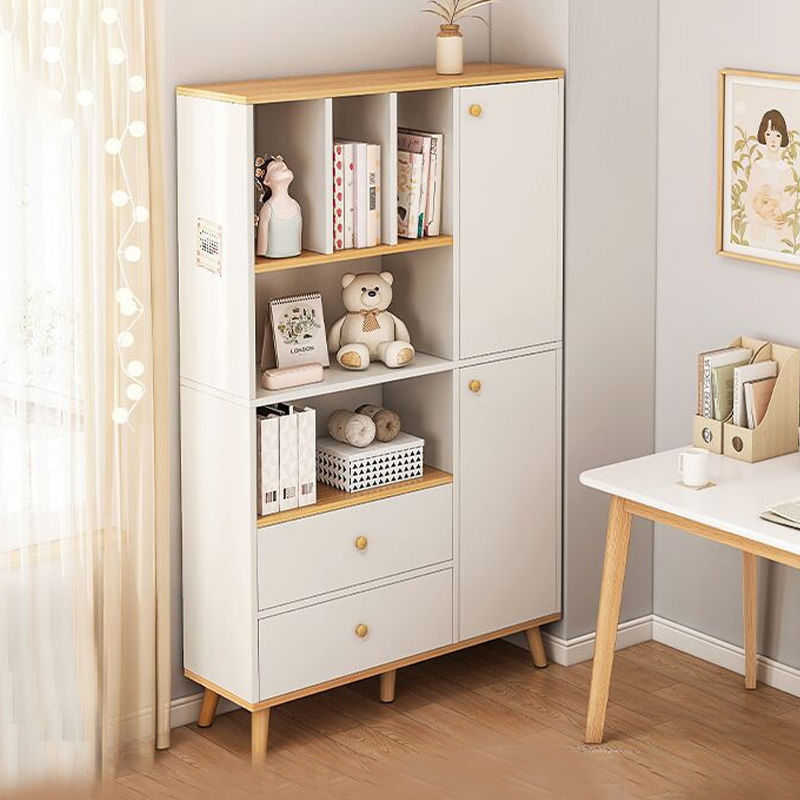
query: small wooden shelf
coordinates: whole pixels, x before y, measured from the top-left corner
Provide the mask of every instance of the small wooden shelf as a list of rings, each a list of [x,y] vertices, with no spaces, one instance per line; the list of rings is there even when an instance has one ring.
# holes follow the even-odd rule
[[[330,367],[325,369],[323,380],[318,383],[271,391],[262,387],[260,381],[260,370],[256,376],[257,390],[257,397],[253,405],[262,406],[280,402],[292,402],[302,399],[408,379],[434,373],[452,371],[455,362],[417,351],[413,363],[400,368],[389,368],[379,362],[362,371],[348,370],[341,367],[333,359]]]
[[[343,492],[322,483],[318,484],[318,502],[313,505],[256,518],[258,527],[265,527],[344,508],[452,483],[453,475],[426,465],[422,477],[352,493]]]
[[[463,73],[456,75],[438,75],[433,66],[427,66],[360,72],[306,76],[290,76],[270,79],[185,85],[176,86],[176,94],[243,104],[258,104],[359,95],[380,94],[390,92],[411,91],[562,78],[565,70],[533,67],[517,64],[476,62],[465,64]]]
[[[395,245],[383,245],[367,248],[349,248],[328,254],[305,250],[298,256],[280,259],[261,257],[256,258],[254,270],[256,274],[268,273],[316,265],[345,262],[388,255],[405,252],[452,246],[454,238],[448,234],[434,237],[425,237],[417,239],[402,239]]]

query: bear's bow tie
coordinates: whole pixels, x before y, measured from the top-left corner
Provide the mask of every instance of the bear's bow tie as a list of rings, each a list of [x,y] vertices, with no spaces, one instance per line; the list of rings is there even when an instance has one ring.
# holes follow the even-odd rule
[[[370,332],[379,330],[380,326],[377,317],[378,311],[374,310],[360,310],[363,318],[362,331],[365,332]]]

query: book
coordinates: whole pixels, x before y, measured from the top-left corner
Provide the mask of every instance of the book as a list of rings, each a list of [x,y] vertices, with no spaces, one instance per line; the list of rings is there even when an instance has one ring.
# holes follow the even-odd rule
[[[257,430],[258,436],[257,457],[258,515],[265,516],[279,511],[279,494],[280,490],[279,469],[279,415],[263,409],[259,409],[257,419]]]
[[[367,144],[367,247],[373,247],[379,244],[381,237],[381,184],[380,175],[381,167],[380,144]]]
[[[313,293],[270,299],[269,308],[276,363],[279,368],[295,366],[315,362],[328,366],[330,362],[327,345],[321,293]]]
[[[444,156],[443,151],[443,134],[413,129],[402,129],[403,132],[428,137],[430,141],[430,164],[426,197],[424,231],[425,236],[439,236],[441,231],[442,183]]]
[[[725,364],[717,366],[712,366],[712,384],[713,418],[719,421],[728,420],[732,413],[733,399],[734,369],[748,363],[749,359],[737,363]]]
[[[335,142],[333,156],[333,245],[335,251],[344,249],[344,152],[343,145]]]
[[[316,469],[316,412],[312,407],[296,408],[298,443],[298,506],[302,507],[315,504],[317,500]]]
[[[419,204],[420,195],[419,190],[422,168],[422,155],[405,151],[398,151],[398,235],[407,238],[418,238]]]
[[[278,420],[279,442],[279,512],[298,508],[298,428],[297,423],[298,417],[293,406],[289,404],[281,403],[266,407],[267,412],[277,415]]]
[[[729,348],[719,348],[712,350],[699,353],[697,358],[698,364],[697,389],[697,415],[710,416],[704,412],[704,397],[705,381],[706,359],[713,355],[724,352]],[[708,375],[710,381],[710,369]]]
[[[746,426],[746,419],[744,383],[777,376],[777,363],[773,361],[763,361],[735,368],[733,374],[733,412],[732,423],[737,426]]]
[[[431,139],[428,135],[409,131],[401,128],[398,132],[398,150],[422,155],[422,167],[419,188],[419,203],[417,231],[417,237],[420,238],[425,235],[425,215],[430,171]]]
[[[700,408],[701,415],[708,418],[714,418],[714,404],[712,378],[713,368],[733,364],[740,366],[749,362],[752,357],[752,350],[748,348],[727,347],[716,351],[710,351],[705,354],[701,354],[703,358],[702,393]]]
[[[776,377],[768,377],[757,380],[749,381],[744,384],[744,398],[746,423],[748,428],[754,429],[761,423],[766,413],[777,379]]]
[[[800,497],[792,500],[786,501],[769,508],[760,515],[762,519],[779,524],[798,529],[800,529]]]
[[[367,144],[362,142],[353,142],[354,160],[354,247],[359,248],[367,247],[368,227],[368,177],[367,154]]]
[[[343,150],[344,202],[344,241],[343,245],[345,249],[354,247],[354,155],[353,144],[350,142],[342,144]]]

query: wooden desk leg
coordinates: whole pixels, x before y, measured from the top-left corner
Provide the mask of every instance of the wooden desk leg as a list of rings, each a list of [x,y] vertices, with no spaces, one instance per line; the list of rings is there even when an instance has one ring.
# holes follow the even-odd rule
[[[585,743],[602,744],[622,593],[630,539],[631,514],[625,510],[624,499],[612,496],[610,507],[596,631],[596,637],[585,736]]]
[[[391,670],[380,675],[380,700],[384,703],[389,703],[393,702],[395,698],[396,676],[396,670]]]
[[[255,711],[251,713],[251,756],[253,765],[263,764],[266,758],[269,726],[270,709],[267,708],[260,711]]]
[[[542,639],[540,628],[538,626],[526,630],[525,633],[529,646],[534,666],[538,668],[546,668],[548,664],[547,658]]]
[[[751,553],[743,552],[743,610],[744,632],[745,668],[745,689],[755,689],[757,682],[757,557]]]
[[[198,727],[209,727],[213,724],[219,700],[219,695],[207,688],[205,688],[201,708],[198,720]]]

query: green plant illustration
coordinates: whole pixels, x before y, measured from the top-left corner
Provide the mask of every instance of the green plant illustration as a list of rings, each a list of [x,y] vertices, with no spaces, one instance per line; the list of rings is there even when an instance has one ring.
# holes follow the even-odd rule
[[[751,172],[754,165],[763,158],[756,135],[748,134],[742,126],[736,125],[733,146],[733,160],[731,164],[731,242],[739,245],[750,246],[747,236],[748,222],[746,204]],[[792,207],[784,212],[785,228],[788,235],[781,239],[783,253],[796,254],[800,251],[800,174],[797,167],[797,160],[800,149],[800,131],[792,129],[789,133],[789,144],[783,149],[782,158],[792,172],[792,182],[784,188],[785,192],[793,197],[794,203]]]
[[[281,335],[285,344],[297,344],[304,340],[312,339],[315,331],[321,327],[316,317],[315,309],[304,306],[296,306],[283,314],[277,328]]]

